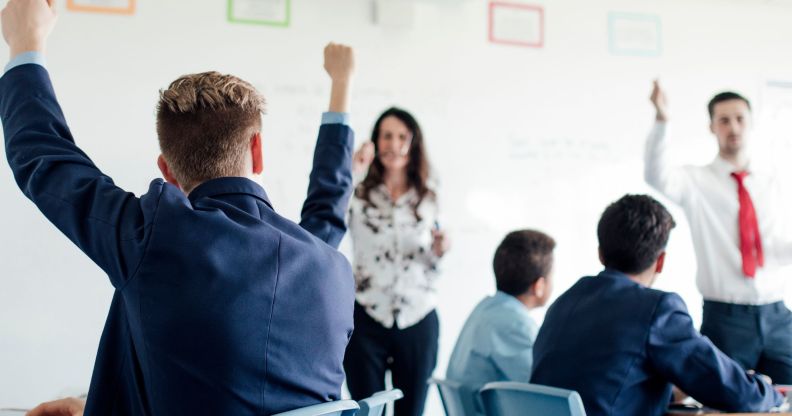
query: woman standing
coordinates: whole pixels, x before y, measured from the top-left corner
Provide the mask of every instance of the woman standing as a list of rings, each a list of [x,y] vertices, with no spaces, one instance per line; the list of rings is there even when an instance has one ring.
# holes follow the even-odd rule
[[[395,416],[418,416],[422,414],[427,390],[426,382],[433,372],[437,359],[439,327],[436,311],[438,263],[449,247],[449,242],[438,223],[437,197],[429,182],[430,169],[420,127],[411,114],[398,108],[390,108],[381,115],[374,126],[370,142],[363,145],[354,156],[353,169],[358,175],[365,173],[365,177],[357,187],[350,204],[349,227],[353,245],[356,286],[355,329],[346,352],[344,363],[348,387],[353,399],[359,400],[385,388],[385,371],[391,370],[393,386],[404,391],[404,398],[395,403]]]

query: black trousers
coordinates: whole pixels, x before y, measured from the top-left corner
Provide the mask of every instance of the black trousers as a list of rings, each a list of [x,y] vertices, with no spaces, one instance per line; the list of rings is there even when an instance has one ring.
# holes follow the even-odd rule
[[[768,376],[777,384],[792,384],[792,312],[781,302],[764,305],[743,305],[709,301],[704,301],[701,334],[710,338],[716,346],[746,369],[751,369]]]
[[[405,398],[395,401],[394,416],[422,416],[428,387],[427,380],[431,376],[437,362],[439,326],[437,314],[433,311],[415,325],[404,329],[386,328],[369,316],[361,305],[356,303],[354,313],[355,328],[346,351],[344,362],[348,388],[353,399],[358,400],[366,398],[377,392],[385,389],[385,370],[391,370],[393,386],[402,390]]]

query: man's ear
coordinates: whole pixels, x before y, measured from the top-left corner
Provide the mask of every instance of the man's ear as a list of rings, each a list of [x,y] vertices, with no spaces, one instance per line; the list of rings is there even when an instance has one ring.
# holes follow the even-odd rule
[[[182,188],[171,171],[167,163],[167,162],[162,154],[160,154],[157,160],[157,164],[163,176],[167,182],[172,184],[176,186],[180,189]]]
[[[262,142],[261,133],[257,132],[250,138],[250,147],[252,159],[252,166],[253,174],[261,174],[263,171],[263,163]]]
[[[666,253],[664,250],[659,256],[656,263],[655,272],[656,274],[660,274],[662,271],[664,267],[664,262],[666,257]]]
[[[598,255],[600,263],[604,266],[604,258],[603,256],[601,247],[598,247]]]
[[[547,279],[544,277],[539,277],[533,285],[531,290],[534,296],[540,299],[543,299],[547,288]]]

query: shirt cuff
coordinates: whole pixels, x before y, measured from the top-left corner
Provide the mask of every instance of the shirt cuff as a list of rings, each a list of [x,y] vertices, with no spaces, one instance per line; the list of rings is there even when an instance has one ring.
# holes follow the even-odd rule
[[[30,51],[28,52],[24,52],[17,55],[6,65],[4,72],[7,72],[16,67],[27,64],[36,64],[45,67],[46,61],[43,53],[36,51]]]
[[[349,113],[333,112],[324,112],[322,115],[322,120],[321,125],[330,124],[341,124],[347,126],[349,125]]]

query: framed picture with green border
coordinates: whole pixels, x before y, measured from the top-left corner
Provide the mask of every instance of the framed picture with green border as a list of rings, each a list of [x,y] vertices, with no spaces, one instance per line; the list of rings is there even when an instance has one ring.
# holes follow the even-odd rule
[[[227,17],[229,22],[236,23],[287,27],[290,25],[291,13],[291,0],[227,0]]]

